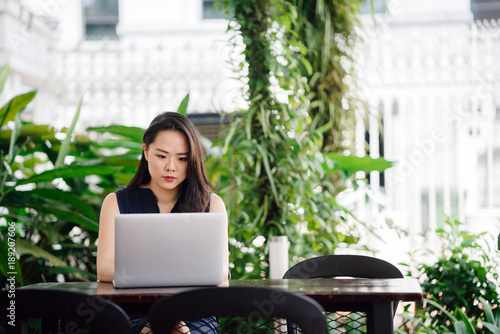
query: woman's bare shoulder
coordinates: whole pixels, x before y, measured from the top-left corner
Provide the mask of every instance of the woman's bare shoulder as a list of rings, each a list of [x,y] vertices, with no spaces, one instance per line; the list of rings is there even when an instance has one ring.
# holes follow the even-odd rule
[[[224,202],[220,196],[214,193],[211,193],[210,206],[210,211],[213,212],[226,212],[226,210]]]
[[[116,199],[117,197],[116,192],[112,192],[108,194],[105,198],[105,200],[107,200]]]
[[[117,211],[119,211],[118,206],[118,202],[116,193],[112,193],[108,194],[103,201],[101,208],[101,215],[108,213],[115,215],[117,214]]]
[[[103,205],[109,205],[115,203],[117,203],[117,196],[115,192],[111,192],[113,193],[110,193],[105,197],[103,201]]]

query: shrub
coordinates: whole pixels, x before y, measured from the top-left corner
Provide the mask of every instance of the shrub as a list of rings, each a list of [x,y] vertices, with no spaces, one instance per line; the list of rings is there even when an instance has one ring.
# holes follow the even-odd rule
[[[424,333],[463,332],[456,327],[465,325],[482,330],[484,322],[492,319],[485,312],[485,304],[490,313],[499,307],[499,278],[497,260],[492,250],[486,233],[474,235],[462,230],[460,221],[446,220],[445,228],[435,231],[442,247],[433,264],[421,264],[417,266],[419,278],[426,300],[422,303],[417,304],[416,314],[412,315],[407,312],[402,317],[409,319],[401,328],[406,329],[410,326]],[[456,322],[456,317],[462,322]]]

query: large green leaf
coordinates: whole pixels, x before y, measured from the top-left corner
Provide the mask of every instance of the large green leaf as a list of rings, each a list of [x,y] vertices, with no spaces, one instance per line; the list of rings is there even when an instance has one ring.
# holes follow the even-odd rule
[[[76,112],[69,129],[68,130],[66,134],[66,137],[63,142],[60,149],[54,166],[56,169],[62,167],[64,164],[64,160],[70,150],[71,139],[72,135],[80,114],[81,108],[83,101],[83,95],[80,99]]]
[[[183,99],[180,104],[177,110],[178,113],[182,115],[187,116],[187,108],[189,103],[189,99],[190,97],[189,92]]]
[[[2,199],[2,205],[6,207],[31,208],[39,213],[55,216],[58,220],[72,223],[92,231],[98,232],[99,228],[97,221],[87,217],[77,212],[71,210],[56,206],[36,197],[30,197],[16,196],[10,193]],[[24,203],[19,200],[20,198],[24,198],[27,201]]]
[[[368,173],[373,171],[377,171],[381,172],[393,166],[393,162],[386,160],[382,158],[375,159],[370,157],[366,157],[348,156],[338,153],[323,153],[324,159],[323,167],[326,172],[342,171],[346,171],[355,172],[360,171]]]
[[[471,334],[473,333],[468,333],[465,323],[462,321],[457,321],[453,323],[453,325],[455,330],[455,334]]]
[[[455,311],[455,315],[457,318],[457,314],[462,320],[461,321],[463,324],[463,326],[460,325],[460,327],[462,327],[466,328],[465,329],[464,333],[471,334],[476,334],[476,332],[470,320],[464,312],[457,307]],[[461,329],[463,332],[463,328]],[[458,334],[458,330],[457,333]]]
[[[446,315],[455,323],[459,321],[455,316],[448,311],[441,305],[435,301],[430,299],[425,298],[424,301],[432,305],[441,311]]]
[[[60,208],[49,207],[45,205],[32,205],[31,207],[41,213],[49,214],[53,215],[60,220],[67,221],[75,224],[92,231],[98,232],[99,228],[99,224],[95,221],[82,215],[75,212],[60,209]]]
[[[19,238],[16,242],[16,251],[21,255],[31,255],[38,258],[43,258],[51,262],[57,266],[67,266],[66,262],[54,255],[48,252],[27,240]]]
[[[29,178],[20,180],[16,184],[16,186],[32,183],[47,182],[53,181],[58,178],[64,178],[85,177],[91,175],[111,175],[120,170],[116,167],[104,166],[92,166],[76,165],[74,166],[68,166],[57,169],[49,170],[33,176]]]
[[[77,268],[66,266],[60,266],[56,267],[52,267],[49,269],[52,273],[57,274],[67,274],[71,273],[72,274],[76,274],[79,276],[84,277],[82,276],[87,276],[91,279],[97,280],[97,276],[95,273],[91,273]]]
[[[15,96],[0,109],[0,128],[4,126],[7,122],[12,121],[17,113],[22,110],[32,101],[36,94],[36,90],[31,92]]]
[[[80,211],[82,214],[91,219],[97,221],[97,217],[93,209],[79,198],[71,193],[64,191],[56,189],[37,188],[29,191],[13,191],[9,193],[9,198],[15,198],[19,201],[27,206],[34,201],[29,199],[33,198],[36,200],[50,200],[69,205]],[[10,202],[4,201],[3,205],[8,206]],[[41,203],[36,201],[35,201],[37,203]]]
[[[274,197],[277,205],[281,204],[280,203],[278,194],[274,180],[274,176],[271,170],[271,168],[268,157],[268,152],[266,148],[264,146],[260,145],[256,145],[257,149],[261,155],[264,166],[272,191]]]
[[[8,247],[9,249],[8,243],[4,242],[0,242],[0,270],[5,277],[9,278],[14,275],[17,281],[23,286],[23,280],[22,271],[17,256],[14,260],[14,264],[9,260],[8,253]],[[16,242],[16,253],[17,251],[17,237],[15,237]],[[13,274],[8,274],[12,272]]]
[[[2,92],[6,82],[10,74],[10,66],[7,62],[7,64],[3,65],[1,69],[0,70],[0,93]]]
[[[119,125],[112,125],[105,127],[90,127],[85,130],[90,131],[101,133],[108,133],[116,135],[127,138],[134,142],[142,143],[144,133],[144,129],[139,127],[135,127]]]
[[[8,155],[7,162],[10,166],[13,163],[15,158],[17,154],[16,150],[18,150],[15,145],[19,137],[20,133],[21,125],[20,112],[18,112],[15,117],[14,120],[14,128],[11,133],[11,136],[9,146],[9,150]]]
[[[22,124],[19,135],[19,138],[34,137],[42,140],[59,141],[55,136],[56,133],[54,128],[48,125],[37,125],[30,123],[26,124]],[[4,130],[0,132],[0,140],[10,141],[11,134],[11,130]]]
[[[103,140],[102,142],[98,143],[93,143],[93,146],[98,149],[102,148],[111,149],[119,148],[122,149],[128,149],[130,154],[130,152],[136,152],[139,154],[143,153],[142,152],[142,139],[141,142],[136,142],[126,141],[122,139],[118,140],[115,139],[111,140]]]
[[[500,328],[490,323],[486,322],[482,322],[483,326],[488,329],[491,333],[496,334],[500,334]]]
[[[483,305],[486,318],[487,321],[491,323],[494,323],[495,321],[494,315],[492,311],[491,307],[488,301],[481,297],[478,298],[482,305]]]
[[[124,154],[126,155],[121,155],[105,157],[101,159],[102,163],[107,165],[116,166],[127,166],[137,168],[140,159],[140,155],[136,154]]]

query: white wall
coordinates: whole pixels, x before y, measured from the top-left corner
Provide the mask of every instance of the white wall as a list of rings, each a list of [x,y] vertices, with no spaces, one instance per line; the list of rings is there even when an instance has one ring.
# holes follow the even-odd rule
[[[196,0],[173,1],[155,0],[145,0],[141,1],[129,0],[120,0],[120,21],[118,29],[118,35],[123,36],[128,34],[143,33],[155,33],[163,31],[188,31],[213,28],[220,29],[225,29],[226,23],[222,20],[202,20],[202,0]]]
[[[80,0],[73,0],[71,1],[64,1],[67,2],[59,7],[57,18],[59,22],[58,29],[58,38],[55,47],[62,49],[73,49],[83,40],[83,27],[82,6]]]
[[[431,13],[438,13],[440,14],[447,13],[451,14],[459,12],[466,12],[470,11],[470,0],[422,0],[418,1],[410,0],[387,0],[388,7],[394,9],[399,6],[402,14],[412,14],[416,16],[419,14],[425,15]]]
[[[119,28],[120,34],[131,32],[148,32],[162,30],[182,30],[190,27],[199,20],[198,14],[199,10],[196,5],[197,0],[175,1],[149,0],[138,1],[130,0],[122,0],[120,3],[120,24]]]
[[[47,75],[47,63],[49,56],[49,46],[52,42],[55,35],[56,22],[51,20],[50,16],[45,12],[50,10],[39,8],[35,12],[31,6],[25,5],[19,1],[2,1],[0,4],[0,66],[9,63],[11,70],[11,75],[2,96],[2,101],[6,98],[11,98],[13,95],[25,92],[41,86],[45,80]]]
[[[470,0],[422,0],[418,1],[410,0],[386,0],[386,4],[388,15],[378,15],[378,19],[383,21],[400,24],[400,25],[420,23],[440,23],[454,21],[469,21],[473,18],[470,6]],[[372,20],[371,15],[366,15],[362,21],[369,24]]]
[[[19,0],[23,5],[36,15],[38,15],[52,18],[58,22],[58,29],[57,40],[58,44],[63,43],[67,44],[67,46],[74,46],[80,39],[82,35],[82,23],[81,8],[82,10],[81,0]]]
[[[163,0],[119,0],[119,23],[117,27],[117,32],[121,39],[125,39],[130,36],[137,35],[156,34],[170,32],[192,32],[198,30],[224,32],[227,24],[224,20],[202,20],[202,0],[185,0],[181,1]],[[21,4],[37,15],[53,17],[58,22],[56,38],[54,45],[57,49],[68,50],[76,48],[84,39],[82,8],[82,0],[21,0]]]

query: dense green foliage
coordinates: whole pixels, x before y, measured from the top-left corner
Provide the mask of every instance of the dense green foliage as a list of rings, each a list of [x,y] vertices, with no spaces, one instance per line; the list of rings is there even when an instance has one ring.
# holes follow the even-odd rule
[[[443,246],[439,254],[434,254],[435,260],[428,264],[423,263],[418,265],[418,277],[427,300],[422,304],[418,304],[416,315],[410,316],[407,325],[424,333],[440,333],[456,331],[458,333],[473,333],[472,329],[480,331],[486,321],[498,326],[496,319],[500,319],[499,278],[498,260],[492,257],[493,253],[485,233],[474,235],[461,230],[461,224],[457,221],[446,221],[445,228],[437,231],[437,243]]]
[[[333,170],[341,169],[345,173],[335,172],[337,180],[349,177],[361,166],[354,166],[349,170],[340,168],[335,158],[343,155],[325,157],[323,153],[327,141],[332,142],[331,133],[352,130],[352,118],[342,106],[342,95],[346,95],[348,88],[344,82],[348,71],[341,63],[348,55],[350,36],[355,25],[354,19],[358,5],[355,1],[345,9],[350,11],[339,15],[343,7],[335,7],[343,1],[318,2],[226,0],[220,2],[230,20],[229,29],[233,36],[234,50],[242,49],[241,57],[235,57],[236,76],[244,85],[244,96],[249,107],[229,116],[232,121],[229,133],[221,144],[223,156],[210,167],[217,170],[216,182],[225,201],[230,215],[231,256],[234,278],[267,276],[267,252],[265,240],[274,235],[288,235],[292,262],[314,255],[331,254],[340,242],[354,243],[358,240],[351,234],[355,220],[347,210],[338,205],[335,198],[340,189],[332,181]],[[343,225],[343,233],[336,227]],[[387,163],[383,169],[391,166]]]
[[[448,323],[448,326],[431,324],[430,326],[423,326],[417,330],[418,332],[433,333],[443,333],[441,332],[451,333],[448,328],[452,326],[456,334],[473,334],[485,332],[496,334],[500,333],[500,313],[498,309],[492,310],[490,303],[480,296],[477,301],[480,306],[484,309],[484,313],[485,319],[481,320],[478,327],[478,319],[474,317],[470,318],[465,309],[456,307],[454,311],[448,311],[447,308],[432,300],[425,299],[425,302],[434,307],[441,312],[443,317],[442,321]]]
[[[298,60],[301,65],[297,67],[299,77],[304,78],[301,82],[308,105],[308,115],[310,120],[309,131],[320,129],[323,134],[323,139],[320,150],[325,153],[334,152],[341,153],[345,150],[353,150],[352,145],[347,143],[353,143],[355,135],[356,110],[360,116],[364,113],[363,106],[357,96],[355,84],[355,67],[353,63],[353,55],[354,45],[358,38],[355,28],[359,26],[360,0],[338,0],[334,1],[314,0],[287,0],[297,12],[288,23],[286,31],[286,40],[292,57]],[[339,173],[328,173],[324,181],[333,184],[332,191],[336,195],[346,188],[345,179]]]
[[[272,25],[271,15],[276,16],[279,9],[278,2],[270,1],[227,1],[224,8],[233,14],[231,26],[235,35],[235,44],[242,42],[245,46],[243,52],[244,60],[234,68],[241,69],[239,76],[248,82],[243,93],[248,103],[248,109],[232,115],[232,123],[230,131],[223,144],[223,155],[218,166],[224,166],[218,184],[229,211],[230,223],[230,235],[233,240],[231,250],[233,278],[266,276],[267,265],[265,240],[271,235],[288,235],[292,241],[292,247],[302,247],[297,241],[303,240],[297,227],[300,222],[313,224],[311,209],[316,202],[310,203],[310,195],[319,184],[316,171],[321,171],[321,160],[312,159],[321,136],[317,134],[306,134],[304,125],[306,121],[304,115],[278,100],[271,87],[271,69],[279,66],[271,48],[278,42],[276,32]],[[326,246],[331,245],[335,243],[330,238]],[[330,228],[331,236],[335,235]]]
[[[0,154],[2,158],[0,192],[0,218],[3,222],[0,226],[0,269],[2,273],[1,286],[15,273],[16,280],[20,285],[46,281],[56,281],[61,274],[66,281],[79,280],[96,280],[95,260],[99,210],[104,196],[129,180],[137,165],[141,149],[142,129],[118,127],[88,129],[87,135],[71,133],[79,115],[79,108],[69,129],[57,130],[48,125],[37,125],[20,120],[21,113],[34,97],[35,91],[13,97],[0,111]],[[97,142],[88,137],[92,134],[105,134],[108,139]],[[0,72],[0,78],[6,79],[10,69],[6,64]]]
[[[341,143],[345,140],[352,140],[354,134],[349,130],[353,129],[355,120],[354,113],[356,109],[360,109],[356,95],[353,77],[354,73],[353,59],[352,55],[354,44],[357,39],[355,28],[359,26],[360,1],[344,0],[329,1],[319,0],[288,0],[296,14],[292,16],[287,28],[286,41],[293,57],[299,60],[301,66],[297,67],[300,77],[307,79],[302,81],[306,96],[309,104],[308,113],[311,120],[310,126],[312,130],[323,127],[324,137],[322,148],[324,152],[336,152],[341,151],[346,147]]]

